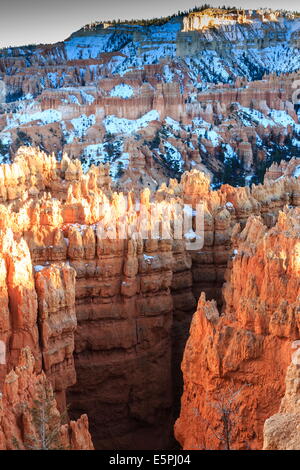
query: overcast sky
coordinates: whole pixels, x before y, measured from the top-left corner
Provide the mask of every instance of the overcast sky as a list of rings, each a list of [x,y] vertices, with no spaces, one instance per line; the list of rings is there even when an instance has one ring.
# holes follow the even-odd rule
[[[122,19],[139,18],[145,18],[170,15],[180,10],[187,9],[202,4],[196,0],[0,0],[0,47],[38,43],[51,43],[62,40],[85,24],[91,21],[118,18]],[[227,2],[223,0],[216,1],[206,2],[216,6],[222,4],[239,6],[247,8],[257,8],[263,6],[293,10],[297,9],[298,0],[291,0],[287,3],[280,0],[239,0]]]

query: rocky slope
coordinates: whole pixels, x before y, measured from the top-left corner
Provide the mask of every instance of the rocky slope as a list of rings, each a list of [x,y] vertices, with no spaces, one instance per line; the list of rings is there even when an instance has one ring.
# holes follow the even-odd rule
[[[2,161],[11,161],[20,145],[35,145],[61,158],[64,151],[72,158],[80,158],[85,172],[91,164],[110,163],[110,171],[114,184],[124,191],[135,187],[157,189],[161,183],[194,168],[209,173],[216,188],[222,183],[237,185],[261,182],[264,171],[274,161],[288,160],[299,155],[299,119],[294,106],[294,95],[299,75],[299,18],[289,15],[273,17],[268,14],[254,12],[248,14],[246,22],[222,19],[223,13],[216,13],[219,23],[199,29],[187,15],[177,16],[155,24],[94,24],[86,26],[61,43],[52,45],[11,48],[0,51],[0,77],[6,85],[5,102],[1,103],[0,130],[0,153]],[[214,17],[214,10],[202,14]],[[190,24],[187,31],[184,26],[187,20]]]
[[[286,376],[286,389],[285,394],[281,402],[279,412],[267,419],[264,425],[264,450],[299,450],[299,427],[300,423],[299,402],[299,366],[297,356],[294,355],[294,359],[288,368]],[[296,344],[294,348],[298,348]]]
[[[288,162],[284,161],[280,163],[276,164],[277,163],[273,163],[267,171],[264,179],[265,181],[274,180],[281,178],[284,176],[294,176],[299,177],[300,167],[299,163],[300,163],[299,159],[295,158],[293,158]]]
[[[53,449],[74,450],[93,450],[93,446],[88,429],[88,420],[86,414],[76,421],[72,421],[68,424],[61,424],[61,417],[52,393],[52,389],[48,382],[44,373],[38,374],[34,373],[34,359],[28,346],[21,351],[19,362],[15,369],[11,370],[5,379],[3,391],[0,395],[0,450],[49,450]],[[37,424],[35,412],[37,413],[39,426]],[[41,418],[43,412],[46,419]],[[44,431],[45,437],[41,436]]]
[[[299,209],[285,209],[279,216],[275,227],[268,229],[260,217],[250,216],[243,231],[239,225],[235,226],[232,237],[234,253],[226,273],[226,282],[222,291],[224,302],[222,308],[218,310],[215,300],[207,301],[204,292],[200,298],[197,310],[193,318],[189,338],[185,350],[182,366],[184,378],[184,391],[181,403],[181,413],[175,427],[175,436],[185,449],[215,449],[219,448],[248,449],[261,449],[263,440],[263,426],[266,419],[277,411],[284,392],[284,378],[291,358],[292,342],[299,338]],[[265,448],[280,448],[279,423],[289,422],[290,415],[277,415],[267,421],[265,427]],[[281,405],[281,413],[295,413],[288,400],[292,393],[296,393],[297,381],[289,377],[296,371],[296,366],[291,366],[288,373],[286,396]],[[281,427],[282,448],[288,446],[289,432]]]

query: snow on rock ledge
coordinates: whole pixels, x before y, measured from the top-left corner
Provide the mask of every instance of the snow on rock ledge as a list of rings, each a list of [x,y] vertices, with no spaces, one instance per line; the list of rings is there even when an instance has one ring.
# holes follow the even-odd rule
[[[113,97],[119,97],[125,99],[131,98],[134,94],[133,88],[129,85],[122,83],[120,84],[115,86],[110,92],[110,96]]]

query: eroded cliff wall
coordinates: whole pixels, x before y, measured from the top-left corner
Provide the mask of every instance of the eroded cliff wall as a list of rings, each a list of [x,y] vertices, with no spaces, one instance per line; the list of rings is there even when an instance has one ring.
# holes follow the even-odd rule
[[[276,412],[284,392],[284,378],[291,358],[292,342],[299,337],[299,320],[298,316],[300,279],[299,274],[299,209],[285,209],[280,215],[274,228],[268,229],[260,217],[251,216],[243,230],[237,225],[233,233],[234,254],[226,272],[226,282],[222,290],[224,301],[223,307],[219,311],[214,300],[207,302],[204,292],[200,298],[197,311],[194,315],[182,365],[184,380],[184,391],[181,403],[181,414],[175,425],[175,436],[185,449],[217,449],[227,448],[228,443],[225,439],[224,410],[230,410],[231,428],[229,440],[232,449],[258,449],[262,448],[264,422],[272,413]]]
[[[28,346],[21,351],[18,365],[7,374],[4,383],[3,391],[0,395],[0,450],[94,450],[88,428],[88,417],[84,415],[76,421],[72,421],[67,424],[63,424],[51,387],[43,371],[39,374],[34,372],[35,360]]]
[[[263,450],[299,450],[299,435],[300,423],[299,400],[299,355],[294,353],[294,359],[288,367],[285,382],[286,386],[285,394],[281,402],[278,412],[265,421],[263,432],[264,432],[264,441]],[[299,342],[295,347],[299,346]]]
[[[1,274],[1,300],[5,314],[2,318],[0,339],[5,343],[7,362],[1,365],[3,377],[17,362],[21,349],[29,344],[36,359],[36,372],[44,370],[54,389],[60,409],[64,409],[66,392],[71,416],[78,417],[83,413],[88,414],[95,447],[102,449],[165,448],[171,443],[172,425],[178,411],[181,383],[179,368],[191,318],[200,294],[203,290],[209,299],[216,298],[221,309],[223,304],[221,290],[228,261],[233,253],[240,229],[245,238],[253,221],[252,213],[262,218],[254,231],[257,237],[275,224],[279,213],[286,205],[299,206],[299,178],[288,176],[249,188],[233,188],[225,184],[217,191],[211,191],[208,177],[195,170],[183,175],[181,182],[172,179],[167,187],[164,183],[156,193],[131,191],[125,194],[111,192],[107,167],[93,168],[84,176],[79,162],[70,161],[66,156],[60,163],[40,152],[23,148],[21,157],[12,167],[2,165],[3,175],[12,175],[4,181],[6,190],[1,207],[1,255],[3,259]],[[142,210],[148,215],[157,207],[161,208],[158,218],[160,225],[167,213],[176,218],[178,205],[184,213],[184,204],[188,204],[192,213],[200,202],[203,206],[204,224],[204,247],[200,250],[187,250],[186,239],[174,238],[173,225],[169,226],[169,236],[164,239],[151,237],[151,226],[147,226],[147,236],[134,236],[135,227],[139,227]],[[21,199],[13,190],[18,182],[25,192]],[[224,293],[226,307],[231,290],[226,286]],[[124,225],[129,230],[126,237],[119,236]]]

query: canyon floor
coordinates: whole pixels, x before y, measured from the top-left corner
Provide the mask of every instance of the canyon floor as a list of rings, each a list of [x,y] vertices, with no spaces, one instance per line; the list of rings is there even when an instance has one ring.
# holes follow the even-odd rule
[[[0,449],[141,450],[177,449],[200,450],[282,450],[300,448],[299,330],[300,324],[300,115],[298,99],[300,56],[300,15],[267,11],[246,12],[205,9],[151,22],[89,24],[58,44],[0,49],[0,78],[4,92],[0,108]]]

